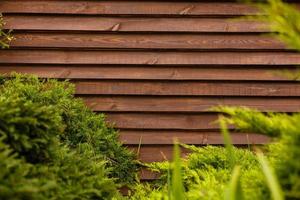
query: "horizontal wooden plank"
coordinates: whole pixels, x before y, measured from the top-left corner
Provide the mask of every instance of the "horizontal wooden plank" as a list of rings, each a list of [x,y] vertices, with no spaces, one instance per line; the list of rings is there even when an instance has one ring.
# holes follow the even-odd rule
[[[152,1],[145,1],[141,2],[137,1],[98,1],[84,0],[86,1],[79,0],[75,1],[59,0],[3,0],[0,4],[0,12],[5,13],[32,13],[39,14],[37,13],[58,14],[75,14],[98,15],[163,15],[186,16],[204,16],[211,15],[215,16],[230,15],[244,15],[255,14],[257,13],[257,9],[251,6],[245,4],[229,2],[200,2],[186,1],[180,2],[162,1],[158,2]]]
[[[148,145],[174,145],[174,139],[177,139],[180,143],[198,145],[224,145],[224,140],[222,134],[218,132],[184,131],[165,131],[163,130],[159,131],[143,130],[139,131],[127,130],[120,130],[120,139],[124,145],[137,145],[141,144],[141,146]],[[240,133],[232,132],[231,135],[232,142],[234,145],[257,144],[266,144],[270,139],[266,136],[257,134],[247,133]]]
[[[172,160],[173,152],[173,145],[141,145],[141,147],[139,150],[139,152],[138,157],[140,161],[147,163],[153,162],[170,161]],[[183,148],[181,148],[182,157],[185,157],[191,152]],[[138,152],[138,146],[129,146],[129,149],[135,152]],[[245,146],[247,146],[247,144],[242,145]]]
[[[6,23],[4,27],[6,29],[21,30],[39,30],[72,31],[87,31],[118,32],[248,32],[269,32],[269,29],[267,25],[261,22],[228,18],[230,19],[222,18],[159,18],[125,17],[109,17],[87,16],[47,16],[43,15],[39,16],[23,15],[14,15],[11,14],[3,16]]]
[[[209,66],[205,67],[183,67],[161,66],[157,67],[147,66],[102,66],[80,65],[75,66],[57,65],[0,65],[0,74],[6,74],[8,75],[13,72],[39,75],[39,77],[46,78],[71,79],[101,79],[114,80],[118,79],[127,80],[246,80],[269,81],[284,81],[291,80],[291,78],[283,75],[283,71],[287,70],[292,73],[300,71],[294,67],[275,67],[277,66],[263,67],[260,66],[256,67],[229,67],[231,66],[213,67]]]
[[[259,35],[234,35],[216,34],[212,35],[202,34],[157,34],[119,34],[85,33],[86,34],[78,33],[17,33],[19,32],[13,34],[15,38],[10,45],[11,48],[23,48],[27,47],[34,48],[66,48],[89,49],[119,49],[123,48],[136,49],[181,49],[204,50],[208,49],[229,50],[241,49],[246,50],[282,50],[286,48],[281,42],[269,36]]]
[[[107,121],[113,124],[115,128],[122,129],[147,129],[160,130],[164,129],[173,130],[218,130],[220,126],[216,123],[214,123],[218,118],[218,113],[187,114],[172,114],[156,113],[158,114],[152,113],[107,113]]]
[[[300,64],[300,54],[295,52],[157,52],[129,51],[73,51],[51,50],[0,50],[0,63],[11,63],[24,64],[28,63],[35,64],[106,64],[147,65],[295,65]]]
[[[141,169],[140,170],[138,174],[140,180],[143,181],[151,181],[159,179],[160,175],[158,172],[154,172],[149,170],[150,169],[143,168]]]
[[[154,97],[148,97],[135,96],[131,97],[117,96],[112,97],[108,96],[100,96],[96,97],[82,97],[85,102],[89,107],[95,111],[102,112],[206,112],[213,107],[222,105],[229,106],[244,106],[252,108],[258,109],[265,112],[267,111],[286,112],[296,112],[300,111],[300,98],[269,98],[261,97],[257,98],[236,97]]]
[[[81,81],[76,83],[76,94],[90,94],[113,95],[157,95],[172,96],[176,95],[181,96],[289,96],[300,97],[300,84],[297,82],[293,83],[263,82],[264,83],[256,82],[247,83],[241,82],[228,83],[226,82],[217,82],[183,81]]]
[[[139,161],[147,163],[154,162],[160,162],[169,160],[170,161],[172,160],[173,152],[173,145],[151,145],[143,146],[143,144],[138,152],[138,146],[129,146],[128,149],[136,153],[138,153],[138,160],[141,160]],[[189,151],[183,148],[181,148],[182,157],[184,157],[190,153]]]

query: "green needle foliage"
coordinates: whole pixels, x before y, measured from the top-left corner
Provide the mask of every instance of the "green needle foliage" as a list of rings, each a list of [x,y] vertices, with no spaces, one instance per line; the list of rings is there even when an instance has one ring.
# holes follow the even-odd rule
[[[82,100],[73,98],[74,86],[67,82],[60,82],[53,80],[40,80],[34,76],[30,76],[14,74],[10,78],[2,79],[0,86],[0,184],[0,199],[68,199],[105,199],[120,198],[117,188],[124,184],[129,184],[134,181],[137,167],[133,154],[123,147],[118,141],[118,134],[104,122],[105,117],[94,113],[85,106]]]
[[[5,97],[5,91],[0,96],[0,156],[4,159],[0,159],[0,199],[71,199],[89,199],[93,198],[104,199],[110,199],[117,194],[116,186],[113,180],[107,177],[109,172],[105,167],[105,163],[103,158],[95,154],[89,146],[83,144],[73,149],[69,148],[59,140],[59,135],[63,134],[62,127],[62,119],[55,110],[55,107],[45,105],[37,104],[15,95],[9,97]]]
[[[271,165],[274,169],[280,185],[283,189],[286,199],[300,199],[300,163],[298,162],[300,157],[300,114],[295,114],[291,115],[283,114],[269,113],[265,114],[258,111],[246,108],[237,108],[223,107],[216,110],[228,114],[229,118],[225,119],[228,123],[233,124],[242,131],[253,132],[263,134],[274,138],[274,143],[267,147],[267,155],[271,161]],[[264,161],[260,157],[260,162]],[[272,177],[269,174],[268,177]],[[274,183],[274,181],[269,181]]]
[[[216,200],[220,200],[225,198],[224,194],[228,188],[228,184],[232,178],[232,160],[228,158],[227,152],[226,148],[209,146],[205,147],[197,147],[182,144],[181,146],[193,152],[187,156],[187,158],[181,160],[181,175],[185,191],[184,198],[191,200],[205,200],[209,199]],[[258,162],[255,153],[245,149],[239,149],[233,146],[232,153],[240,167],[240,177],[238,178],[240,190],[242,191],[246,199],[269,199],[270,194],[264,181],[264,177],[262,173]],[[149,169],[161,173],[161,179],[152,185],[138,185],[134,194],[130,199],[145,199],[149,200],[164,199],[170,200],[169,195],[174,188],[170,187],[168,179],[169,173],[167,172],[171,171],[171,180],[174,180],[174,176],[179,180],[179,175],[178,170],[179,164],[166,162],[154,163],[148,165]],[[232,187],[235,192],[237,188]],[[241,196],[234,194],[237,198]]]
[[[11,31],[7,31],[3,30],[4,23],[1,13],[0,15],[0,47],[3,48],[7,48],[9,47],[9,43],[14,39],[12,35],[11,36]]]
[[[299,10],[294,6],[290,4],[285,3],[281,0],[267,0],[267,3],[257,3],[253,5],[257,6],[262,11],[263,15],[259,15],[250,18],[264,22],[269,25],[272,32],[274,32],[274,36],[281,40],[291,48],[300,51],[300,14]]]
[[[103,157],[107,161],[107,166],[111,168],[111,176],[118,179],[119,183],[126,184],[132,183],[135,179],[135,174],[137,170],[137,165],[134,160],[136,157],[118,142],[118,135],[116,131],[105,123],[105,116],[102,114],[96,114],[86,107],[84,103],[81,99],[75,99],[73,95],[74,93],[74,86],[67,82],[59,82],[55,80],[40,80],[34,76],[26,76],[15,74],[10,80],[6,80],[0,89],[2,98],[11,97],[15,99],[22,99],[27,103],[33,104],[36,108],[36,112],[40,111],[40,106],[46,106],[47,109],[51,109],[51,120],[56,121],[55,126],[51,125],[49,130],[43,137],[50,137],[50,135],[57,135],[61,141],[70,148],[76,148],[80,145],[85,144],[89,145],[95,152]],[[48,143],[50,138],[40,138],[36,141],[42,144],[35,144],[28,135],[35,134],[42,137],[38,131],[43,130],[43,127],[34,132],[29,126],[31,122],[35,126],[43,122],[44,119],[37,119],[34,121],[21,117],[20,120],[26,120],[23,127],[19,126],[19,133],[25,133],[14,140],[30,143],[33,147],[32,151],[36,152],[36,148],[41,148]],[[40,155],[38,159],[46,159],[48,155]],[[23,108],[20,108],[24,113],[29,112]],[[17,120],[14,116],[10,118],[15,122]],[[30,151],[27,155],[31,155]],[[7,120],[8,124],[11,121]],[[22,123],[18,121],[17,123]]]

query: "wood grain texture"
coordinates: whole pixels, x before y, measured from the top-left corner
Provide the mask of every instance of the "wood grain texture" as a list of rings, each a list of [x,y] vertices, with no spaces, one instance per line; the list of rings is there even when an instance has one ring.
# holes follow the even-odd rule
[[[117,81],[81,81],[76,83],[76,94],[87,94],[110,95],[148,95],[177,96],[278,96],[285,97],[283,96],[296,97],[300,97],[300,86],[297,82],[293,83],[280,83],[276,82],[266,83],[253,82],[249,83],[239,82],[232,83],[212,82],[186,81]]]
[[[62,0],[2,0],[0,4],[0,12],[7,13],[32,13],[39,14],[37,13],[58,14],[72,14],[101,15],[157,15],[180,16],[204,16],[211,15],[216,16],[231,15],[244,15],[255,14],[257,13],[257,9],[248,5],[231,2],[202,2],[184,1],[180,2],[162,1],[158,3],[154,1],[145,1],[141,2],[135,1],[88,1],[78,0],[76,1]]]
[[[149,113],[107,113],[107,121],[112,124],[119,129],[142,129],[165,130],[218,130],[220,126],[216,123],[214,123],[218,118],[218,114],[216,113],[187,114],[179,114]]]
[[[218,106],[246,106],[246,107],[258,109],[265,112],[267,111],[286,112],[296,112],[300,111],[300,98],[278,98],[256,97],[252,98],[246,97],[155,97],[147,97],[135,96],[131,97],[123,96],[104,96],[94,97],[82,96],[82,98],[89,107],[95,111],[102,112],[156,112],[160,113],[165,112],[169,113],[174,112],[185,112],[189,113],[194,112],[206,112],[213,107]]]
[[[139,152],[139,157],[138,157],[140,161],[148,163],[151,162],[171,161],[172,160],[173,152],[173,145],[143,145]],[[183,148],[181,148],[182,157],[185,157],[191,152]],[[131,146],[128,148],[134,152],[137,152],[138,147],[136,146]],[[244,145],[243,145],[241,146],[246,146]]]
[[[169,130],[165,131],[161,130],[162,131],[144,130],[120,130],[120,140],[126,145],[137,145],[141,144],[142,146],[147,145],[173,145],[175,137],[180,142],[185,144],[200,145],[224,145],[224,140],[222,134],[218,132],[214,132],[188,131],[189,130],[179,131]],[[230,134],[234,145],[255,144],[264,144],[271,140],[266,136],[257,134],[249,133],[240,133],[234,132]]]
[[[11,14],[3,16],[6,23],[4,29],[22,30],[69,31],[87,31],[110,32],[189,32],[235,32],[246,32],[250,33],[269,32],[269,28],[266,24],[259,22],[238,19],[227,18],[181,18],[168,18],[164,17],[156,18],[130,17],[110,17],[88,16],[53,16],[41,15],[37,16],[25,15],[14,15]]]
[[[0,12],[4,13],[5,29],[13,29],[16,39],[11,44],[11,50],[0,50],[0,74],[7,74],[13,71],[38,75],[39,77],[48,78],[70,79],[76,86],[76,97],[82,98],[93,111],[106,113],[108,122],[120,130],[120,140],[133,151],[137,152],[138,146],[141,142],[139,157],[142,162],[161,161],[172,158],[173,138],[177,138],[184,143],[202,146],[207,144],[222,145],[223,139],[219,132],[219,125],[215,122],[220,114],[208,111],[211,107],[219,105],[238,106],[246,106],[264,111],[272,111],[293,113],[300,110],[300,85],[279,74],[283,70],[299,71],[294,67],[300,65],[300,54],[296,53],[265,33],[270,33],[270,29],[263,23],[239,19],[241,15],[259,14],[255,8],[229,0],[199,1],[168,0],[163,1],[151,0],[144,1],[128,0],[109,0],[103,1],[85,0],[0,0]],[[267,137],[255,134],[237,133],[231,125],[233,143],[238,146],[244,146],[248,144],[263,144],[271,141]],[[144,170],[139,175],[145,180],[152,180],[158,177]],[[188,150],[183,150],[183,155],[187,154]]]
[[[11,64],[15,63],[24,64],[28,63],[37,64],[96,64],[143,65],[296,65],[300,64],[300,54],[292,52],[154,52],[132,51],[73,51],[51,50],[0,50],[0,63],[5,64]]]
[[[274,66],[266,67],[259,66],[255,67],[249,67],[239,66],[235,67],[229,66],[211,67],[213,66],[192,67],[184,66],[185,67],[160,66],[156,67],[148,66],[115,66],[101,65],[97,66],[89,65],[32,65],[11,65],[0,65],[0,74],[5,74],[9,75],[10,73],[15,72],[30,74],[34,74],[44,78],[73,79],[85,79],[114,80],[118,79],[125,80],[236,80],[275,81],[287,81],[292,79],[283,75],[283,71],[288,71],[298,73],[299,69],[292,67],[278,67]]]
[[[10,45],[11,48],[61,48],[68,49],[66,48],[89,49],[174,49],[211,50],[217,49],[218,50],[233,50],[237,49],[250,50],[284,50],[285,46],[277,40],[269,36],[248,34],[249,35],[239,35],[217,34],[212,35],[206,34],[128,34],[120,34],[86,33],[87,34],[79,33],[14,33],[15,40]]]
[[[141,147],[138,156],[138,160],[139,160],[146,163],[155,162],[167,161],[167,160],[171,161],[173,153],[173,145],[146,145]],[[191,152],[183,148],[181,149],[182,157],[185,157],[189,153]],[[136,153],[138,152],[138,146],[129,146],[128,149]]]

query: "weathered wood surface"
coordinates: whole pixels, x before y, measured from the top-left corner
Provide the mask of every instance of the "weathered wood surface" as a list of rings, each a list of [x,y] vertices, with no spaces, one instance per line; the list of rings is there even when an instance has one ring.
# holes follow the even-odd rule
[[[235,67],[231,66],[222,66],[218,67],[214,66],[186,66],[182,67],[170,66],[157,66],[157,67],[142,65],[137,66],[131,65],[112,66],[110,65],[34,65],[23,64],[11,65],[5,64],[0,66],[0,73],[4,74],[8,74],[13,71],[21,73],[34,74],[44,78],[72,79],[85,80],[83,79],[104,80],[219,80],[242,81],[240,80],[249,81],[288,81],[292,80],[288,76],[284,76],[282,72],[287,71],[297,73],[299,70],[295,67],[261,66],[249,67],[239,66]]]
[[[221,105],[234,106],[246,106],[264,111],[285,112],[293,113],[300,110],[300,84],[281,74],[285,69],[294,72],[299,71],[297,67],[300,63],[300,55],[269,35],[270,29],[266,24],[238,18],[242,15],[263,14],[253,7],[230,0],[202,1],[157,1],[109,0],[105,1],[83,0],[0,0],[0,12],[4,14],[5,29],[13,29],[15,38],[9,50],[0,50],[0,74],[8,75],[13,71],[23,73],[34,74],[44,78],[69,79],[76,84],[76,96],[83,99],[95,112],[105,112],[109,123],[120,129],[120,140],[135,152],[141,143],[139,158],[144,162],[160,161],[171,158],[173,138],[178,138],[181,142],[198,145],[223,145],[217,122],[218,114],[209,110],[213,107]],[[231,127],[233,144],[243,146],[250,144],[263,144],[270,140],[264,136],[237,132]],[[146,171],[141,171],[142,178],[149,180],[157,177]],[[189,153],[184,150],[183,154]]]
[[[155,2],[147,1],[140,2],[136,1],[102,1],[80,0],[74,1],[50,0],[46,1],[34,0],[3,0],[0,6],[0,12],[7,13],[32,13],[63,14],[70,14],[101,15],[151,15],[192,16],[205,16],[210,15],[215,16],[222,15],[228,15],[232,16],[236,15],[241,16],[239,15],[257,14],[258,12],[256,8],[243,4],[231,2],[214,2],[210,3],[206,2],[195,2],[191,1],[173,2],[168,1],[159,3]]]
[[[37,33],[33,32],[23,33],[16,32],[13,37],[17,38],[10,44],[11,48],[55,48],[68,49],[72,48],[81,49],[163,49],[192,50],[257,50],[283,50],[287,48],[282,43],[270,36],[255,34],[238,35],[216,34],[177,34],[179,33],[167,34],[118,34],[92,33],[61,33],[57,32],[51,33]]]
[[[151,52],[147,51],[114,51],[110,50],[100,51],[87,51],[69,50],[71,51],[57,50],[0,50],[0,63],[4,64],[7,63],[17,63],[26,64],[30,63],[35,64],[99,64],[108,65],[106,64],[115,65],[300,65],[300,54],[296,52],[173,52],[175,51],[167,52],[159,52],[155,51]]]
[[[163,112],[172,113],[178,112],[183,113],[200,113],[209,111],[213,107],[222,105],[229,106],[245,106],[263,111],[294,112],[300,111],[300,104],[299,106],[300,97],[287,98],[277,97],[244,97],[202,97],[204,96],[196,97],[161,97],[161,98],[145,96],[135,96],[131,97],[125,96],[99,96],[95,97],[91,96],[81,96],[81,97],[89,107],[98,112],[155,112],[159,113]]]
[[[300,96],[300,84],[285,82],[280,83],[274,82],[265,83],[255,82],[236,82],[232,83],[224,82],[186,81],[117,81],[111,80],[113,81],[82,81],[76,82],[76,94],[81,94],[113,95],[149,95],[153,96],[157,95],[164,96],[280,96],[285,97]]]
[[[107,32],[186,32],[196,33],[211,32],[220,32],[229,33],[227,32],[237,33],[241,32],[248,33],[266,33],[269,29],[266,24],[259,22],[238,19],[226,18],[174,18],[162,17],[158,18],[134,17],[110,17],[88,16],[64,16],[66,15],[58,16],[44,15],[38,16],[34,15],[14,14],[5,14],[6,23],[4,27],[7,29],[22,30],[28,30],[59,31],[84,31]]]

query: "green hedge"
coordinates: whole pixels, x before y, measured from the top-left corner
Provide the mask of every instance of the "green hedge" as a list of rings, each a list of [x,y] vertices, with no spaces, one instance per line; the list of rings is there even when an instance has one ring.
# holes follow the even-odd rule
[[[104,122],[105,117],[94,113],[83,104],[82,100],[73,98],[74,86],[67,82],[59,82],[55,80],[39,80],[36,76],[15,75],[8,79],[1,79],[0,94],[0,193],[0,199],[110,199],[119,195],[117,188],[124,184],[130,184],[135,180],[137,168],[134,154],[129,151],[118,142],[118,133]]]

